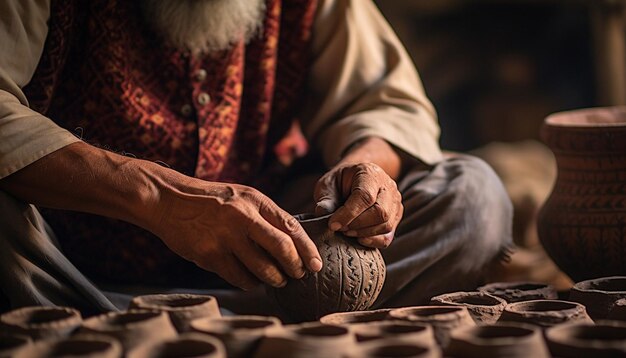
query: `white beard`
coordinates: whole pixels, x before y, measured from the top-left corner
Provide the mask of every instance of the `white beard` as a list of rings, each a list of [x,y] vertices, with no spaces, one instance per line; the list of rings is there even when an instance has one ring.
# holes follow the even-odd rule
[[[219,51],[224,50],[243,39],[246,43],[261,31],[265,13],[265,0],[142,0],[143,10],[146,19],[153,27],[156,32],[172,45],[182,50],[189,50],[194,53]]]

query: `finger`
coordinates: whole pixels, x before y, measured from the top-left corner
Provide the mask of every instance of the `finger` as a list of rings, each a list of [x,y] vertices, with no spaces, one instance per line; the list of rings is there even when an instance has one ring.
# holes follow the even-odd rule
[[[250,290],[259,285],[260,281],[253,276],[239,261],[239,260],[230,254],[226,254],[220,262],[213,265],[210,268],[199,266],[207,270],[214,272],[232,285],[240,288],[244,290]]]
[[[274,204],[261,206],[259,211],[261,215],[266,221],[286,235],[289,240],[295,247],[297,254],[297,264],[299,270],[294,278],[301,278],[304,274],[302,263],[306,263],[307,269],[313,272],[317,272],[321,270],[322,266],[322,261],[318,250],[314,243],[309,237],[300,224],[295,218]]]
[[[350,194],[347,199],[344,205],[339,208],[331,217],[329,221],[329,226],[331,230],[336,231],[349,225],[352,221],[375,203],[377,198],[380,187],[370,174],[363,172],[355,175],[352,182]]]
[[[397,200],[386,188],[381,188],[379,192],[375,203],[352,221],[347,227],[348,230],[357,230],[379,225],[388,222],[391,218],[395,216],[397,207]]]
[[[338,208],[340,195],[337,186],[337,182],[334,175],[328,175],[322,177],[317,183],[314,192],[314,199],[316,203],[315,212],[319,216],[333,212]]]
[[[260,280],[274,287],[280,288],[286,286],[287,280],[272,260],[262,250],[249,240],[241,240],[239,245],[237,245],[233,251],[234,254],[246,268]]]
[[[393,240],[395,232],[393,231],[386,234],[369,237],[358,239],[359,243],[364,246],[381,249],[389,246]]]

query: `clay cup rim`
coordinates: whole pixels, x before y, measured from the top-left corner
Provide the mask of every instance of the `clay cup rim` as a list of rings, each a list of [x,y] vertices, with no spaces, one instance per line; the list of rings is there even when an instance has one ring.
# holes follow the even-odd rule
[[[135,296],[132,301],[133,307],[146,309],[168,311],[181,311],[204,307],[212,305],[217,305],[217,301],[215,297],[207,295],[183,294],[156,294],[152,295]]]
[[[579,293],[590,293],[622,295],[626,295],[626,276],[612,276],[610,277],[606,277],[581,281],[577,283],[572,287],[571,291]],[[623,289],[612,289],[613,286],[623,287]]]
[[[66,307],[54,307],[30,306],[10,311],[0,316],[0,321],[5,324],[24,329],[59,328],[71,326],[75,325],[79,325],[82,320],[81,313],[72,308]]]
[[[579,303],[561,300],[531,300],[527,301],[517,302],[509,304],[505,307],[505,311],[514,314],[523,314],[529,316],[560,316],[563,314],[570,314],[574,315],[582,312],[586,312],[585,306]]]
[[[503,322],[492,325],[476,326],[464,326],[454,329],[451,333],[451,339],[461,341],[470,342],[475,345],[484,346],[507,346],[537,339],[540,335],[540,328],[528,324],[508,322]]]
[[[556,127],[585,128],[587,129],[613,127],[621,127],[626,129],[626,106],[619,106],[615,107],[600,107],[567,111],[560,112],[549,115],[544,122],[545,126]]]
[[[624,348],[624,343],[626,340],[626,324],[611,321],[607,322],[600,321],[595,324],[575,322],[555,326],[546,330],[545,335],[547,340],[559,344],[580,348],[586,348],[590,347],[601,348]]]
[[[503,309],[508,303],[503,299],[485,292],[454,292],[433,297],[430,301],[440,304],[444,304],[461,305],[472,308],[491,308],[495,309],[499,308]]]
[[[234,334],[241,335],[250,334],[254,335],[282,325],[278,318],[269,316],[241,315],[239,316],[213,317],[206,317],[192,320],[190,326],[194,331],[211,334],[228,335]]]

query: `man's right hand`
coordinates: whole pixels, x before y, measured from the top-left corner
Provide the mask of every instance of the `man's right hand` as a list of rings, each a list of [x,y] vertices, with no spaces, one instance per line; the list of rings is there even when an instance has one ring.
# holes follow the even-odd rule
[[[244,289],[251,289],[261,281],[275,287],[282,287],[287,283],[285,274],[297,279],[302,278],[306,270],[316,272],[321,269],[322,263],[319,253],[315,245],[295,218],[277,206],[272,200],[253,188],[241,185],[208,182],[187,177],[182,182],[178,182],[175,189],[168,185],[165,189],[159,190],[159,201],[148,228],[162,239],[170,249],[206,270],[215,272],[230,283]]]

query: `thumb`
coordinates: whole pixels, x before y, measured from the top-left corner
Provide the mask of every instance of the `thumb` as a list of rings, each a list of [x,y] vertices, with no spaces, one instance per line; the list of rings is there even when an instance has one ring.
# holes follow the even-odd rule
[[[336,185],[334,180],[325,176],[318,181],[316,186],[314,195],[314,199],[316,203],[315,210],[315,214],[319,216],[332,213],[339,207],[339,193]]]

